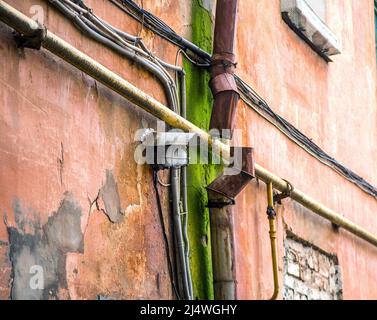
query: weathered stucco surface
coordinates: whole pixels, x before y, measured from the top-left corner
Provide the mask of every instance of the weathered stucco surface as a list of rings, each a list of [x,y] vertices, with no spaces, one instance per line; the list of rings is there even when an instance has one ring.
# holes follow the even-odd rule
[[[136,164],[133,157],[137,143],[132,140],[137,129],[156,125],[154,118],[46,51],[17,50],[10,29],[0,24],[0,298],[96,299],[98,295],[113,298],[172,298],[171,290],[150,169]],[[279,0],[240,1],[237,46],[238,64],[237,73],[260,93],[274,109],[341,162],[377,186],[377,127],[376,88],[377,84],[374,35],[373,0],[329,0],[329,26],[342,41],[343,52],[328,65],[281,20]],[[286,179],[318,200],[374,233],[377,233],[377,201],[303,151],[244,104],[240,103],[236,127],[243,130],[243,145],[255,147],[256,162]],[[369,284],[377,282],[377,249],[343,230],[336,230],[327,222],[290,200],[286,200],[277,209],[280,276],[283,281],[284,237],[286,230],[337,257],[341,270],[344,298],[377,298],[377,287]],[[239,197],[235,208],[238,291],[238,297],[245,299],[269,299],[273,289],[266,209],[266,187],[254,180]],[[29,16],[31,5],[41,5],[45,10],[45,24],[54,32],[149,94],[165,103],[165,98],[159,83],[143,70],[79,33],[70,22],[41,0],[6,1]],[[191,261],[194,280],[195,297],[212,298],[210,254],[205,186],[216,176],[216,167],[194,166],[189,171]],[[187,0],[144,1],[144,7],[163,20],[181,35],[189,37],[206,50],[211,50],[213,11],[213,1]],[[85,0],[99,16],[131,34],[140,34],[155,54],[171,63],[175,62],[177,48],[147,30],[105,0]],[[207,73],[186,63],[190,120],[202,128],[208,126],[211,102]],[[25,276],[33,263],[46,266],[46,290],[35,292],[24,290],[28,280]],[[168,209],[167,190],[162,189],[164,208]]]

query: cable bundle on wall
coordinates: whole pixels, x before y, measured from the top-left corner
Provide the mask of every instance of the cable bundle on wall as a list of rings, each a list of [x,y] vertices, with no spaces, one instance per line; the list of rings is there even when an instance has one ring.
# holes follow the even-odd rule
[[[236,80],[240,94],[242,99],[247,105],[255,110],[259,114],[275,126],[291,140],[322,163],[330,167],[338,173],[356,185],[364,191],[372,196],[377,197],[377,189],[355,173],[341,164],[335,159],[330,156],[326,153],[316,144],[295,127],[283,118],[274,112],[264,100],[248,85],[241,79],[236,76]]]
[[[81,31],[89,36],[94,40],[99,42],[112,49],[129,60],[136,62],[140,66],[144,68],[156,77],[161,83],[165,90],[169,105],[175,112],[179,112],[178,91],[175,82],[166,69],[172,70],[176,72],[182,72],[182,68],[167,64],[152,54],[146,47],[140,38],[130,35],[110,25],[106,22],[96,16],[91,9],[84,5],[82,1],[78,1],[79,4],[69,0],[47,0],[51,3],[74,23]]]
[[[108,0],[111,2],[123,11],[141,23],[149,29],[160,36],[173,43],[182,49],[186,51],[188,50],[194,53],[204,61],[205,65],[209,66],[211,61],[211,55],[206,52],[194,44],[180,36],[166,24],[160,19],[137,5],[134,1],[130,0]]]

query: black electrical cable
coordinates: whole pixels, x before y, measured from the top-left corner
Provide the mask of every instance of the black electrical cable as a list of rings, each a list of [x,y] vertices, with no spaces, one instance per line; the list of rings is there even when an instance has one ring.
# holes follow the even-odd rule
[[[200,48],[196,45],[189,41],[179,35],[160,19],[149,12],[138,6],[134,1],[130,0],[108,0],[115,5],[127,14],[135,19],[152,31],[186,51],[189,50],[202,60],[201,64],[205,63],[208,66],[210,66],[211,59],[211,55]]]
[[[377,198],[377,189],[355,173],[341,164],[336,160],[323,151],[320,147],[295,127],[283,118],[274,112],[264,100],[241,79],[236,76],[236,80],[238,88],[245,102],[253,105],[271,118],[280,130],[284,132],[294,141],[305,150],[326,165],[330,167],[369,194]]]
[[[158,179],[157,170],[153,170],[153,183],[155,191],[157,203],[160,222],[163,235],[164,245],[166,253],[169,275],[172,287],[176,296],[178,300],[181,300],[176,284],[174,278],[173,265],[170,254],[170,247],[166,229],[164,220],[162,207],[160,195],[158,187]]]
[[[123,56],[135,62],[147,70],[159,80],[163,86],[167,97],[169,107],[176,111],[178,110],[178,103],[175,85],[161,66],[153,60],[150,60],[138,54],[129,47],[123,47],[110,36],[102,30],[91,21],[90,18],[96,19],[99,23],[103,24],[94,14],[91,9],[84,5],[81,0],[76,0],[76,4],[80,6],[87,11],[88,18],[84,15],[70,7],[69,7],[65,1],[55,0],[47,0],[50,2],[60,11],[72,21],[76,27],[96,41],[103,44]],[[148,57],[152,57],[151,52],[144,52]]]
[[[309,138],[290,123],[272,110],[266,101],[259,96],[257,92],[237,76],[235,76],[237,84],[242,100],[250,107],[263,115],[265,119],[272,123],[291,140],[322,163],[326,165],[360,188],[377,199],[377,188],[372,185],[351,170],[347,168],[325,152]],[[196,57],[188,57],[190,61],[199,67],[209,67],[212,61],[210,54],[206,52],[187,40],[181,37],[161,20],[147,11],[141,8],[133,0],[108,0],[112,3],[155,33],[181,48],[186,54],[190,50]]]

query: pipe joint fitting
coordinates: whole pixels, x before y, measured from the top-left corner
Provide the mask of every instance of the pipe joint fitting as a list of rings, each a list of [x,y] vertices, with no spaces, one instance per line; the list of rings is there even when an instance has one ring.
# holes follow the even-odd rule
[[[215,96],[220,93],[223,92],[228,91],[232,91],[238,94],[238,90],[236,80],[235,82],[234,76],[228,73],[222,73],[213,78],[210,82],[210,85],[213,96]]]
[[[269,206],[268,206],[267,210],[267,214],[268,218],[269,219],[271,220],[276,218],[277,215],[275,209],[273,207]]]
[[[231,205],[235,204],[235,198],[248,184],[255,176],[255,168],[254,149],[249,147],[231,147],[231,157],[235,159],[236,163],[235,163],[239,170],[239,173],[235,175],[229,175],[224,173],[219,177],[212,182],[207,188],[210,195],[210,200],[216,200],[219,195],[226,198],[226,199],[231,201],[225,205]],[[239,151],[241,155],[240,159],[236,159],[239,157]]]

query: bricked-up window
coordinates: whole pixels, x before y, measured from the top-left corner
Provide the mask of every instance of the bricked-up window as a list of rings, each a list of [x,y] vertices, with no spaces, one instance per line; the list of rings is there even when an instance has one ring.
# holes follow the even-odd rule
[[[290,28],[315,51],[323,58],[327,61],[331,61],[330,56],[340,54],[340,44],[336,36],[329,28],[327,18],[329,14],[326,0],[281,0],[281,11],[283,20],[287,23]]]
[[[288,233],[284,242],[285,253],[284,262],[284,273],[283,296],[284,300],[338,300],[342,299],[342,287],[341,274],[337,257],[327,253],[290,233]]]

